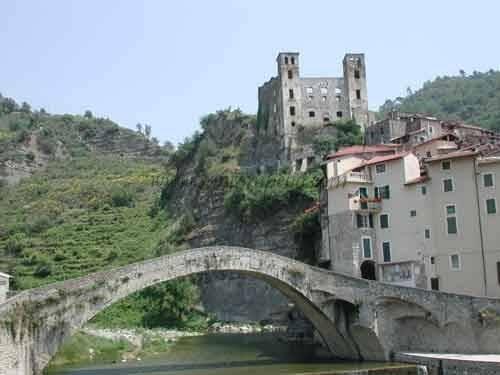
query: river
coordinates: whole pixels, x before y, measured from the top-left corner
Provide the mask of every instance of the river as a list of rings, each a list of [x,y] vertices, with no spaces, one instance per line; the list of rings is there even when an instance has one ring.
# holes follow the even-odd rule
[[[311,348],[295,344],[289,344],[279,341],[274,334],[212,334],[211,335],[183,338],[176,342],[168,352],[153,359],[115,364],[99,364],[81,368],[59,370],[49,374],[68,375],[137,375],[141,374],[156,375],[248,375],[252,374],[267,375],[323,372],[329,370],[342,370],[374,367],[378,365],[371,363],[333,362],[314,359]]]

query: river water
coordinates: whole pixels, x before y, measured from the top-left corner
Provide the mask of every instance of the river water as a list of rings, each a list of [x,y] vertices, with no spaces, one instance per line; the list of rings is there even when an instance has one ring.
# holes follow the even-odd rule
[[[134,375],[144,374],[151,375],[267,375],[323,372],[329,370],[341,370],[366,368],[379,366],[381,364],[364,364],[348,362],[340,362],[321,361],[313,358],[311,347],[281,342],[274,334],[253,334],[249,335],[235,334],[213,334],[211,335],[183,338],[176,342],[168,352],[153,359],[138,361],[127,363],[95,365],[83,368],[66,369],[50,373],[61,375]]]

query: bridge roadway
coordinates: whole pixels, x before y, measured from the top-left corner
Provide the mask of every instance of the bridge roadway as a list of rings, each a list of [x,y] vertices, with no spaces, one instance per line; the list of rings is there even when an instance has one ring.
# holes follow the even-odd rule
[[[233,271],[265,281],[289,298],[313,324],[326,346],[335,357],[358,360],[390,360],[396,352],[485,353],[500,353],[500,300],[452,294],[398,286],[360,279],[321,269],[272,253],[238,247],[215,246],[190,250],[117,268],[23,292],[0,305],[0,375],[23,375],[40,374],[64,341],[98,313],[126,296],[150,286],[170,280],[204,272]]]

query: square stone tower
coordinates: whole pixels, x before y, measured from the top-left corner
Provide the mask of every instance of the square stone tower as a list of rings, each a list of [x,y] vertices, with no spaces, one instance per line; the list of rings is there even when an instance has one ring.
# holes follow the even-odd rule
[[[370,119],[368,108],[365,59],[363,54],[346,54],[343,63],[343,77],[321,77],[317,78],[301,77],[300,72],[299,52],[280,52],[277,57],[277,75],[259,87],[259,95],[258,128],[260,134],[278,137],[280,141],[282,161],[287,162],[293,161],[294,153],[297,149],[297,133],[305,128],[314,129],[320,129],[326,125],[340,120],[353,119],[361,126],[363,131],[369,125]]]

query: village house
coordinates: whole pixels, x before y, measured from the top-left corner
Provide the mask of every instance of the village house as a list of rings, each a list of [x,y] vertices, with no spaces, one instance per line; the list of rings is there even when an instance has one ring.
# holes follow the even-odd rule
[[[500,195],[497,185],[497,179],[500,174],[500,157],[484,157],[473,151],[452,151],[421,160],[412,152],[395,149],[390,153],[383,145],[375,146],[365,146],[365,153],[357,146],[341,150],[328,158],[324,165],[326,177],[321,196],[322,249],[319,257],[322,265],[332,270],[368,279],[374,279],[395,284],[440,290],[451,292],[500,297],[500,238],[498,232],[500,221],[497,205]]]

